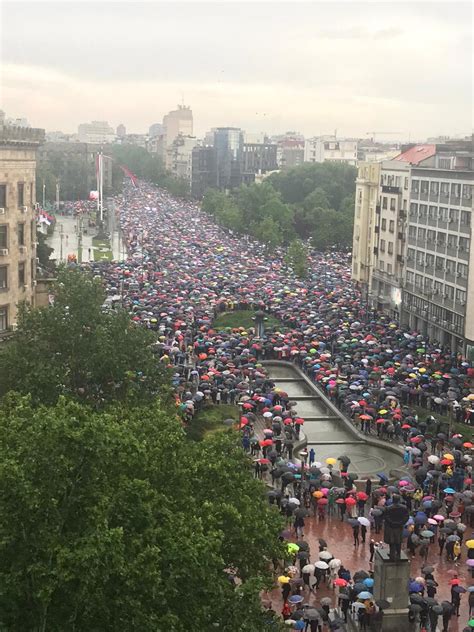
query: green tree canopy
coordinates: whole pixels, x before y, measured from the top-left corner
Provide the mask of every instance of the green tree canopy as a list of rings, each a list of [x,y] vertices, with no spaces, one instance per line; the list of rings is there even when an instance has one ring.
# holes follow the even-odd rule
[[[308,270],[308,255],[306,245],[300,240],[294,240],[289,245],[286,257],[286,261],[292,268],[297,277],[304,278],[307,276]]]
[[[263,632],[269,629],[259,602],[259,591],[269,580],[270,560],[283,555],[277,537],[282,524],[279,515],[266,501],[263,485],[251,476],[250,463],[231,430],[198,443],[187,441],[180,426],[168,409],[158,402],[144,407],[111,407],[105,412],[92,412],[88,407],[62,398],[52,407],[32,406],[28,397],[10,394],[0,402],[0,628],[15,632],[33,631],[124,632],[168,630],[178,632],[219,629],[228,632]],[[233,568],[243,585],[233,590],[226,574]]]
[[[60,395],[68,395],[97,406],[118,399],[152,397],[159,389],[163,395],[169,388],[166,373],[159,364],[151,347],[156,340],[152,333],[132,323],[127,313],[122,310],[106,314],[102,308],[105,297],[101,282],[79,270],[61,269],[53,289],[54,305],[42,308],[33,308],[23,303],[20,307],[17,330],[13,338],[0,352],[0,386],[3,393],[13,390],[32,395],[34,402],[55,403]]]

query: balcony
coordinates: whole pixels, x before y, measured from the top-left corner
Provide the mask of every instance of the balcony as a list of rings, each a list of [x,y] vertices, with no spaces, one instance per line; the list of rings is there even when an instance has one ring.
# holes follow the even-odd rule
[[[398,263],[402,266],[403,266],[405,262],[404,259],[403,255],[399,254],[398,253],[396,258]]]
[[[373,253],[374,255],[378,255],[378,247],[374,247],[373,249]]]
[[[401,188],[396,186],[392,186],[382,185],[382,187],[381,188],[383,193],[398,194],[402,193],[401,192]]]
[[[375,208],[376,212],[376,214],[380,214],[381,212],[381,208],[380,204],[377,204]]]
[[[469,251],[459,248],[457,252],[457,254],[458,258],[467,261],[469,261]]]
[[[397,235],[398,240],[403,241],[405,238],[405,233],[403,232],[398,232]]]

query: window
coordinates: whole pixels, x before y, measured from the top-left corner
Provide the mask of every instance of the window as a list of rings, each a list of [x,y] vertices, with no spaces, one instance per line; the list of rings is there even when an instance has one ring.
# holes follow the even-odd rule
[[[24,246],[25,244],[25,224],[23,223],[18,223],[17,227],[18,241],[18,245],[20,246]]]
[[[449,197],[449,191],[450,187],[449,182],[442,182],[441,185],[440,191],[441,195],[445,197]]]
[[[416,237],[416,230],[417,232],[416,226],[410,225],[408,229],[408,231],[409,237],[415,239]]]
[[[391,275],[392,273],[392,264],[388,263],[387,264],[387,270],[386,268],[387,273]]]
[[[456,249],[457,247],[457,237],[456,235],[448,234],[447,243],[447,247],[451,249]]]
[[[418,228],[418,240],[424,242],[426,239],[426,229],[424,228]]]
[[[6,331],[8,328],[8,306],[1,306],[0,309],[0,331]]]
[[[403,210],[406,211],[407,209],[407,200],[405,199],[403,199]]]
[[[418,204],[412,202],[410,205],[410,215],[415,216],[417,215],[418,209]]]
[[[470,226],[471,222],[471,212],[469,211],[461,211],[461,224],[465,226]]]
[[[417,251],[416,256],[418,265],[424,265],[424,253],[421,251]]]
[[[444,258],[440,257],[437,256],[435,260],[435,265],[436,269],[441,270],[444,268]]]
[[[439,211],[438,219],[442,221],[447,222],[449,219],[449,209],[446,207],[441,207],[440,206]]]
[[[420,187],[422,195],[423,194],[428,194],[429,186],[429,185],[428,181],[421,181],[421,187]]]
[[[420,274],[416,274],[415,277],[415,284],[416,286],[421,288],[422,286],[423,278]]]
[[[433,246],[436,239],[436,231],[432,230],[427,230],[427,240],[429,245]]]
[[[32,220],[30,224],[31,239],[32,245],[36,240],[36,224],[35,220]]]
[[[451,183],[451,196],[455,198],[459,198],[461,194],[461,184],[457,183],[453,183],[452,185]]]
[[[0,266],[0,290],[6,290],[8,287],[8,266],[3,265],[5,266]]]
[[[412,180],[412,184],[411,191],[414,193],[418,193],[419,191],[419,181],[417,180]]]
[[[382,218],[381,224],[381,228],[384,232],[386,229],[386,222],[387,222],[386,218]]]
[[[382,207],[383,209],[387,209],[388,207],[388,198],[386,197],[382,197]]]
[[[469,239],[464,237],[459,237],[459,250],[462,252],[469,252]]]
[[[24,287],[26,282],[25,265],[24,261],[23,263],[19,263],[18,268],[18,281],[19,287]]]
[[[379,269],[380,271],[384,271],[384,263],[381,259],[379,262]]]
[[[0,249],[4,249],[8,248],[8,225],[4,224],[5,225],[0,225]]]
[[[464,264],[460,263],[458,263],[457,266],[457,272],[458,276],[463,278],[467,278],[468,274],[468,266]]]
[[[442,294],[443,292],[443,283],[438,281],[435,281],[434,284],[434,293],[437,294]]]
[[[25,205],[24,204],[24,183],[18,183],[17,186],[17,190],[18,208],[20,208]]]
[[[390,198],[390,209],[391,211],[395,211],[396,209],[396,199],[394,198]]]
[[[472,185],[463,185],[462,196],[463,198],[467,199],[471,199],[472,197]]]
[[[456,209],[449,209],[449,222],[451,223],[455,223],[457,224],[459,220],[459,211]]]
[[[453,260],[447,259],[446,262],[446,270],[447,274],[454,275],[455,271],[455,263]]]
[[[413,284],[414,280],[414,273],[410,271],[407,271],[406,276],[407,283],[412,284]]]
[[[462,290],[458,289],[456,289],[455,294],[455,298],[456,302],[464,304],[466,301],[466,292]]]
[[[435,206],[430,205],[428,209],[428,219],[432,220],[436,220],[437,218],[437,207]]]
[[[415,257],[415,250],[412,248],[408,248],[407,251],[407,258],[409,261],[413,261]]]
[[[386,243],[384,239],[380,240],[380,250],[381,252],[385,252],[385,247]]]
[[[422,216],[426,216],[427,214],[427,205],[425,204],[420,204],[419,209],[419,215]]]
[[[7,189],[5,184],[1,184],[0,187],[0,207],[5,209],[7,205],[6,201],[7,195]]]
[[[454,298],[454,287],[448,284],[446,284],[445,287],[445,291],[444,293],[446,298],[453,300]]]
[[[388,254],[393,254],[393,242],[389,241],[388,244]]]
[[[394,220],[390,220],[389,223],[389,232],[393,233],[394,232],[394,228],[395,224]]]
[[[431,182],[430,185],[430,194],[433,195],[438,195],[439,187],[439,183],[437,182]]]
[[[432,268],[430,267],[434,267],[435,258],[436,257],[432,254],[427,253],[425,258],[426,266]]]
[[[404,189],[407,190],[408,188],[408,177],[405,177],[404,180]]]

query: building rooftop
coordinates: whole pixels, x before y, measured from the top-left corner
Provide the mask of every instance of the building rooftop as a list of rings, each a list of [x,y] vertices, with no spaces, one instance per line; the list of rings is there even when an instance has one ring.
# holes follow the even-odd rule
[[[416,145],[405,151],[392,159],[395,161],[406,162],[412,164],[417,165],[421,162],[435,155],[436,153],[436,145],[432,144],[425,144],[421,145]]]
[[[22,145],[26,146],[30,145],[38,145],[44,142],[45,136],[45,130],[39,128],[23,127],[7,125],[0,125],[0,145]]]

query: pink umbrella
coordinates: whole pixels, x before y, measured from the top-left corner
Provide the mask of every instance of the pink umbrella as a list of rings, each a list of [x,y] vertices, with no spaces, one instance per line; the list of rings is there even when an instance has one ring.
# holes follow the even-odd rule
[[[444,521],[445,517],[439,514],[437,514],[432,517],[437,521],[442,522],[440,521]]]

